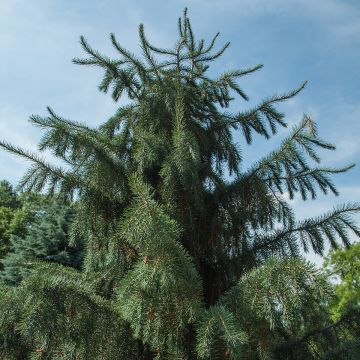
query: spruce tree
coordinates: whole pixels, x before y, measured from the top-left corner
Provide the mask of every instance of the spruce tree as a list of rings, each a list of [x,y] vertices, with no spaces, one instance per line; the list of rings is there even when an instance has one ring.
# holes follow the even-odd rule
[[[21,205],[20,211],[27,216],[23,216],[26,220],[23,234],[17,234],[15,233],[10,235],[10,250],[3,259],[3,271],[0,271],[0,282],[9,285],[14,285],[19,283],[23,278],[28,276],[35,261],[40,259],[58,263],[80,269],[83,255],[83,246],[81,237],[76,239],[76,243],[70,244],[70,227],[75,214],[74,205],[70,207],[57,199],[49,199],[42,195],[27,193],[21,194],[18,198]]]
[[[25,231],[25,227],[26,217],[24,213],[20,208],[20,202],[15,191],[10,183],[4,180],[0,181],[0,272],[3,267],[3,260],[6,255],[10,249],[10,240],[11,234],[23,235]]]
[[[319,149],[335,150],[334,146],[320,138],[314,121],[307,115],[289,133],[279,147],[247,169],[243,169],[240,146],[251,143],[253,136],[271,137],[288,124],[277,106],[294,97],[305,87],[305,83],[285,94],[268,97],[255,107],[232,112],[229,107],[236,96],[245,101],[249,98],[238,84],[242,77],[256,72],[262,65],[240,70],[227,71],[215,79],[209,75],[209,66],[225,52],[229,43],[215,50],[219,33],[208,43],[196,40],[186,11],[178,23],[179,37],[173,49],[160,48],[151,44],[145,34],[143,24],[139,28],[141,56],[124,49],[112,33],[110,39],[120,58],[112,59],[93,49],[83,36],[79,40],[87,57],[74,59],[75,64],[99,67],[105,72],[98,90],[110,94],[115,102],[125,96],[129,104],[120,107],[112,117],[96,128],[61,117],[49,107],[47,117],[31,116],[30,121],[45,132],[38,146],[40,153],[50,151],[65,162],[64,167],[54,166],[40,156],[3,141],[1,147],[32,162],[20,185],[23,189],[57,194],[69,200],[78,199],[79,207],[71,233],[86,237],[86,250],[82,272],[45,262],[39,264],[19,288],[4,288],[0,296],[0,353],[4,358],[86,359],[319,359],[331,351],[340,353],[346,337],[338,334],[351,331],[351,336],[358,336],[360,329],[359,316],[355,312],[347,313],[333,323],[326,306],[333,294],[327,277],[301,256],[310,249],[322,256],[326,244],[336,248],[339,244],[350,245],[349,230],[360,236],[360,230],[350,216],[360,209],[359,204],[345,204],[315,218],[297,221],[286,196],[315,199],[319,192],[338,194],[331,177],[353,167],[331,168],[320,166]],[[235,144],[233,137],[237,131],[243,144]]]

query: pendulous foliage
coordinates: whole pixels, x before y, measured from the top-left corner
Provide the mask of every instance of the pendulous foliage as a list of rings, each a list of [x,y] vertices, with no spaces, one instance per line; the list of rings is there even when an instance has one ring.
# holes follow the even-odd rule
[[[306,83],[287,93],[268,97],[253,108],[231,111],[230,106],[237,95],[245,102],[249,98],[238,83],[242,77],[256,72],[262,65],[240,70],[226,71],[215,79],[208,72],[211,63],[221,56],[230,44],[215,50],[218,34],[208,43],[196,40],[186,11],[178,23],[179,37],[173,49],[157,48],[147,38],[142,24],[139,28],[141,57],[124,49],[112,33],[109,39],[120,57],[112,59],[93,49],[83,36],[79,40],[87,57],[74,59],[75,64],[98,67],[105,72],[98,90],[110,94],[115,103],[124,96],[129,104],[120,107],[112,117],[96,128],[61,117],[49,108],[47,117],[31,116],[30,121],[44,132],[38,148],[41,155],[50,152],[64,162],[63,167],[53,165],[40,155],[1,140],[0,146],[10,152],[30,160],[31,166],[19,185],[25,190],[42,191],[70,200],[77,199],[77,213],[71,229],[72,239],[80,236],[86,240],[83,266],[80,272],[57,265],[39,264],[18,288],[3,290],[0,300],[0,354],[5,358],[86,359],[318,359],[345,350],[347,342],[359,334],[359,315],[350,311],[333,322],[327,307],[334,294],[325,276],[302,258],[303,253],[312,250],[322,256],[326,242],[333,247],[350,244],[349,230],[359,236],[360,230],[350,215],[360,210],[360,204],[346,204],[316,218],[298,221],[285,195],[315,199],[318,192],[338,194],[331,175],[348,171],[353,165],[336,169],[320,166],[319,150],[335,150],[334,146],[319,137],[315,122],[306,115],[276,149],[248,169],[242,169],[241,144],[251,144],[254,136],[271,137],[287,125],[284,114],[277,109],[279,104],[295,96],[305,87]],[[240,145],[234,141],[234,133],[241,137]]]

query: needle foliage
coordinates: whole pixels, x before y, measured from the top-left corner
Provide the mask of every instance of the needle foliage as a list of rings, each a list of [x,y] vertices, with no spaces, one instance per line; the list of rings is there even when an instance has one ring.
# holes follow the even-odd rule
[[[50,263],[39,263],[33,272],[16,288],[2,288],[0,300],[0,353],[3,358],[20,359],[319,359],[330,353],[343,353],[347,340],[360,334],[359,314],[348,312],[334,322],[326,308],[334,293],[325,276],[301,256],[310,249],[323,256],[325,244],[335,247],[350,244],[350,231],[360,236],[360,230],[350,215],[360,210],[359,204],[345,204],[317,217],[298,221],[288,200],[298,196],[304,200],[315,199],[318,193],[338,194],[332,176],[349,170],[353,165],[331,168],[321,165],[319,150],[335,150],[335,146],[320,138],[314,121],[306,115],[288,133],[277,149],[248,168],[243,168],[240,146],[250,145],[254,137],[271,138],[288,125],[285,116],[278,108],[281,103],[298,95],[306,83],[289,92],[268,97],[250,109],[243,105],[249,98],[240,86],[242,77],[256,72],[262,65],[239,70],[228,70],[217,77],[212,77],[209,67],[222,55],[229,45],[217,47],[218,33],[208,42],[196,39],[186,10],[178,22],[178,39],[172,49],[155,47],[146,37],[143,24],[139,28],[141,54],[134,54],[125,49],[112,33],[109,38],[119,56],[113,59],[93,49],[83,36],[80,41],[86,57],[73,59],[75,64],[100,68],[104,74],[98,89],[110,95],[115,102],[122,98],[127,99],[127,105],[120,106],[114,115],[96,128],[64,118],[49,107],[47,116],[31,116],[30,121],[44,132],[37,153],[33,153],[4,141],[0,142],[3,149],[29,160],[32,164],[19,185],[25,190],[40,191],[78,202],[78,210],[71,231],[73,238],[80,234],[85,240],[85,255],[81,271]],[[63,167],[52,165],[44,156],[48,152],[64,161]],[[238,111],[231,111],[230,106],[236,98],[243,100]]]

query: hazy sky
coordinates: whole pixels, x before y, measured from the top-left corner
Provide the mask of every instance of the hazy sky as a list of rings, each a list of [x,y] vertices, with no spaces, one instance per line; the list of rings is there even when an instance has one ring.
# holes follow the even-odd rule
[[[318,124],[320,135],[337,145],[337,152],[323,153],[324,165],[333,167],[358,162],[358,166],[346,174],[337,176],[335,181],[340,191],[340,197],[322,196],[316,201],[294,201],[299,217],[312,216],[332,208],[335,203],[360,201],[360,0],[221,0],[162,1],[154,0],[141,1],[107,0],[0,0],[0,138],[34,150],[41,133],[26,122],[30,114],[45,115],[46,106],[50,106],[64,117],[84,122],[96,126],[111,116],[119,105],[114,103],[109,96],[98,92],[97,85],[101,76],[100,70],[72,65],[71,59],[82,54],[78,41],[79,35],[84,35],[92,46],[109,55],[116,55],[110,46],[109,33],[114,31],[120,43],[134,52],[138,52],[139,42],[137,32],[139,23],[144,23],[148,37],[158,46],[170,46],[175,43],[177,32],[176,22],[184,7],[188,7],[195,35],[207,39],[217,31],[221,32],[220,42],[231,41],[231,46],[221,60],[214,65],[214,74],[231,68],[246,67],[260,63],[266,65],[261,71],[243,80],[242,87],[250,97],[250,103],[236,102],[239,109],[249,108],[265,97],[285,92],[297,86],[304,80],[309,80],[307,88],[296,98],[279,108],[286,113],[290,125],[300,121],[304,113],[309,114]],[[16,184],[27,167],[25,162],[0,151],[0,176]],[[287,131],[282,131],[274,141],[256,140],[250,148],[243,144],[243,138],[237,138],[242,147],[246,166],[274,148]]]

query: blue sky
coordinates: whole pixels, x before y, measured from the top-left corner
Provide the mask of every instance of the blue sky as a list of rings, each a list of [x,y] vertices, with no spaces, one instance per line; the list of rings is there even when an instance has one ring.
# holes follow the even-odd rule
[[[323,153],[324,165],[333,166],[359,162],[358,166],[349,173],[337,176],[336,181],[341,194],[338,198],[321,196],[318,200],[304,203],[298,199],[293,201],[300,218],[315,215],[332,208],[337,202],[360,201],[360,2],[356,0],[205,0],[178,1],[70,0],[1,0],[0,5],[0,138],[34,150],[41,133],[26,122],[30,114],[45,115],[45,107],[50,106],[62,116],[96,126],[112,115],[118,106],[108,96],[98,92],[97,87],[101,73],[96,69],[81,67],[72,64],[71,59],[82,54],[78,41],[79,35],[84,35],[92,46],[110,55],[116,55],[110,46],[109,33],[114,31],[120,43],[134,52],[138,51],[137,25],[143,22],[149,38],[158,46],[171,46],[176,40],[176,22],[184,7],[188,7],[194,30],[198,37],[209,39],[216,31],[221,31],[221,41],[231,41],[231,47],[213,69],[215,74],[231,68],[246,67],[260,63],[266,65],[261,71],[243,80],[242,87],[250,97],[250,103],[236,102],[237,109],[247,109],[264,97],[290,90],[305,80],[309,81],[307,88],[296,98],[280,107],[286,114],[290,125],[300,121],[303,114],[309,114],[318,124],[321,136],[337,145],[337,152]],[[0,151],[0,176],[16,184],[27,167],[26,162]],[[282,131],[278,138],[267,142],[260,138],[250,147],[242,145],[246,166],[274,148],[287,131]]]

